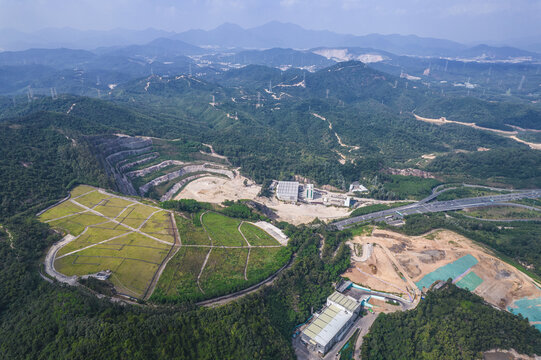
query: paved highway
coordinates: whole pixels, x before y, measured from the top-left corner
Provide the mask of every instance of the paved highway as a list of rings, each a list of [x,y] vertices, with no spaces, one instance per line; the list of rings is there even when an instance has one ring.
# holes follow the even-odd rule
[[[541,189],[534,189],[536,190],[519,191],[501,195],[482,196],[482,197],[460,199],[445,201],[438,201],[428,202],[435,198],[434,194],[416,203],[395,208],[372,213],[338,221],[333,223],[338,229],[342,230],[355,224],[368,221],[381,220],[395,216],[403,217],[407,215],[425,213],[449,211],[493,205],[498,205],[500,203],[518,200],[528,198],[541,198]],[[437,195],[443,191],[436,193]]]

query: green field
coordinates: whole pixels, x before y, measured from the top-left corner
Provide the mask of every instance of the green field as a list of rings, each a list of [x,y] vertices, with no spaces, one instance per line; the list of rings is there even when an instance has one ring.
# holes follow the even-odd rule
[[[484,196],[496,195],[500,195],[510,193],[507,191],[496,191],[483,188],[469,187],[458,187],[458,188],[446,191],[437,196],[436,200],[441,201],[453,200],[457,199],[477,197]]]
[[[248,253],[248,249],[233,249],[213,248],[205,269],[202,274],[200,281],[203,290],[207,296],[219,296],[234,291],[242,289],[246,282],[244,278],[244,270]]]
[[[249,248],[237,229],[242,220],[233,219],[216,213],[206,213],[203,217],[204,226],[198,226],[199,222],[194,220],[199,218],[200,214],[193,214],[194,218],[190,219],[176,215],[176,220],[181,239],[183,245],[175,256],[170,260],[161,277],[151,300],[155,302],[170,302],[199,301],[231,293],[246,288],[267,278],[281,268],[289,259],[291,255],[290,249],[285,247],[260,247],[258,246],[280,245],[277,241],[264,231],[249,223],[243,223],[241,229],[253,247]],[[222,248],[222,244],[241,244],[239,239],[243,240],[242,248]],[[202,272],[201,268],[210,249],[211,251],[207,262]],[[207,231],[214,238],[212,249],[208,238]],[[197,277],[201,271],[201,275],[199,283],[201,290],[197,282]],[[250,251],[248,263],[245,262]],[[220,241],[217,247],[216,238]],[[235,238],[236,242],[230,241]]]
[[[177,225],[182,244],[187,245],[210,245],[210,240],[207,234],[202,226],[196,226],[192,219],[187,219],[177,215],[175,215],[175,218]],[[199,216],[196,214],[192,214],[192,216]]]
[[[163,298],[182,301],[193,300],[199,300],[204,298],[204,294],[200,291],[197,285],[197,277],[203,264],[205,258],[210,248],[182,247],[174,257],[170,261],[159,279],[156,289],[153,295],[154,300],[160,297]]]
[[[289,260],[291,253],[289,249],[285,247],[278,248],[251,248],[247,271],[247,275],[248,281],[258,282],[263,280],[273,274],[279,268],[285,264]]]
[[[254,246],[261,245],[265,246],[266,245],[270,246],[275,245],[280,245],[277,240],[261,229],[254,225],[246,222],[243,222],[240,228],[242,232],[250,244],[250,245]]]
[[[47,211],[39,217],[41,221],[54,220],[47,222],[53,227],[76,237],[57,252],[55,262],[56,270],[68,276],[92,274],[104,270],[112,270],[112,275],[109,280],[114,284],[118,292],[140,298],[144,295],[156,271],[170,250],[174,240],[171,229],[169,213],[163,210],[150,217],[158,209],[139,203],[119,198],[111,194],[103,194],[86,186],[79,186],[72,191],[72,199],[78,195],[81,196],[74,200],[99,212],[101,216],[88,211],[80,214],[81,208],[69,200]],[[131,230],[140,227],[147,235]],[[68,216],[61,219],[53,220],[62,216]],[[171,245],[162,242],[169,241]],[[158,241],[152,237],[162,240]],[[116,218],[116,222],[111,220]]]
[[[460,211],[460,213],[477,218],[484,219],[498,219],[502,220],[509,219],[541,219],[541,212],[524,208],[507,206],[493,206],[489,207],[477,208],[467,211]]]
[[[238,230],[239,225],[242,221],[233,219],[217,213],[209,212],[203,215],[203,223],[213,241],[213,245],[217,246],[221,245],[226,246],[247,246],[246,242]]]

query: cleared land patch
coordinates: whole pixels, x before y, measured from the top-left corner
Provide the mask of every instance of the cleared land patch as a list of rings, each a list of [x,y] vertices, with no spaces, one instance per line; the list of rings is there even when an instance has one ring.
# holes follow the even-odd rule
[[[421,236],[408,236],[391,231],[376,228],[371,232],[364,232],[346,243],[352,248],[352,266],[342,276],[347,277],[357,284],[376,290],[392,293],[418,292],[420,288],[430,286],[433,281],[452,278],[458,286],[469,290],[484,298],[489,303],[501,309],[520,308],[520,302],[516,306],[517,301],[521,299],[541,298],[541,290],[533,279],[509,264],[498,258],[488,249],[475,243],[463,236],[448,230],[435,230]],[[524,311],[537,311],[541,314],[541,306],[528,308]],[[365,256],[365,252],[370,245],[374,250]],[[401,296],[407,300],[407,296]]]

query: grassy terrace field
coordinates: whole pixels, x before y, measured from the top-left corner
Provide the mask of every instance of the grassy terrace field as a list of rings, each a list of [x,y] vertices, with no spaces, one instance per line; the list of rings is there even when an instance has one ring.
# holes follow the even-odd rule
[[[130,199],[110,194],[88,186],[79,186],[72,191],[70,199],[48,210],[39,216],[40,220],[63,232],[73,235],[73,239],[57,251],[54,263],[55,270],[67,276],[83,276],[105,270],[112,270],[109,280],[118,292],[142,299],[148,291],[155,274],[175,243],[174,224],[168,211]],[[212,212],[200,214],[174,214],[175,222],[180,238],[179,250],[168,263],[159,279],[152,298],[155,301],[197,301],[227,294],[247,287],[268,277],[286,263],[291,255],[289,249],[281,246],[273,237],[253,224]]]
[[[231,293],[243,289],[259,282],[270,276],[283,266],[289,259],[291,255],[289,248],[281,246],[275,239],[265,232],[252,224],[212,212],[201,214],[192,214],[193,218],[176,216],[176,221],[182,244],[181,248],[168,264],[158,282],[157,287],[151,299],[156,302],[170,302],[199,301]],[[243,233],[250,245],[242,238]],[[201,216],[203,223],[198,220]]]
[[[54,265],[57,271],[67,276],[92,274],[104,270],[112,270],[112,275],[109,280],[114,284],[117,291],[140,299],[146,292],[155,273],[174,243],[173,231],[169,213],[164,210],[110,194],[87,186],[79,186],[72,190],[70,199],[48,210],[39,217],[41,221],[46,222],[54,228],[73,235],[74,239],[59,250],[54,261]]]

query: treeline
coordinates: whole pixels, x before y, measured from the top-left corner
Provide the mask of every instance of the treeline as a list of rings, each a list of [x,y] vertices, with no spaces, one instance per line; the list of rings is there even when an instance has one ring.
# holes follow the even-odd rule
[[[190,199],[181,199],[179,200],[169,200],[160,203],[163,208],[170,209],[195,214],[207,210],[212,210],[223,214],[230,217],[249,220],[266,220],[267,218],[250,207],[240,200],[234,201],[227,200],[222,203],[222,207],[208,203]]]
[[[414,310],[387,314],[380,314],[363,340],[361,357],[369,359],[465,359],[482,359],[482,352],[494,349],[514,349],[522,354],[541,354],[541,333],[521,317],[515,316],[507,312],[497,310],[485,304],[482,298],[448,283],[444,288],[429,292]]]
[[[427,166],[427,170],[443,174],[449,178],[454,180],[467,182],[472,180],[475,182],[486,184],[497,183],[509,184],[517,188],[526,188],[541,187],[541,157],[538,150],[520,149],[508,149],[496,149],[488,151],[469,153],[460,153],[441,156],[435,159]]]

